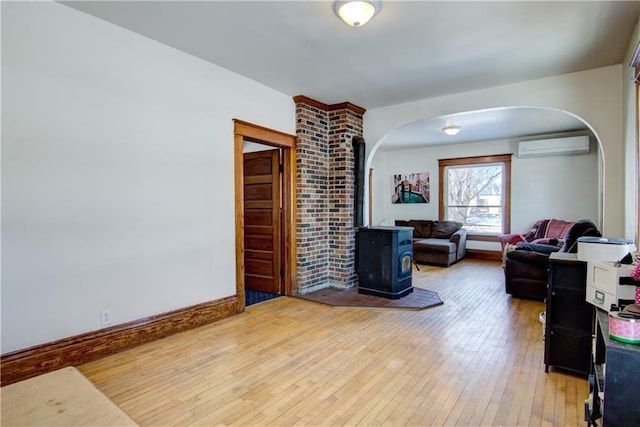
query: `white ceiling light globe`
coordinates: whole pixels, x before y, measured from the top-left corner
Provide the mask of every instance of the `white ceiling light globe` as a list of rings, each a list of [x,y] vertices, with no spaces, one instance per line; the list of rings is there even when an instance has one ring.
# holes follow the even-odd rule
[[[337,2],[335,6],[335,10],[338,16],[347,24],[356,27],[362,26],[367,23],[374,15],[377,11],[376,5],[369,1],[349,1],[343,2]]]

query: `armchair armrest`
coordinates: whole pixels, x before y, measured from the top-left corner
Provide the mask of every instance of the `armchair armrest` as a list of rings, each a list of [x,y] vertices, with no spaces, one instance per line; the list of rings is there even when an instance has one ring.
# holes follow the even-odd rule
[[[457,252],[456,259],[461,259],[465,256],[466,252],[466,245],[467,233],[466,229],[461,228],[451,235],[450,242],[456,243]]]
[[[498,238],[499,242],[500,241],[502,250],[504,253],[505,246],[508,244],[515,245],[520,242],[526,242],[526,241],[525,237],[521,234],[511,233],[513,234],[507,234],[499,235]]]

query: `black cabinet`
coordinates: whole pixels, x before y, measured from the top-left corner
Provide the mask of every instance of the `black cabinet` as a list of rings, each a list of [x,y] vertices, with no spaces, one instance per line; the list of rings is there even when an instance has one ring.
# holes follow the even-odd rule
[[[577,260],[575,254],[554,253],[550,257],[546,304],[545,337],[545,373],[552,366],[576,372],[585,375],[589,374],[591,362],[593,306],[585,301],[586,285],[587,263]]]
[[[413,227],[363,227],[358,229],[357,250],[357,264],[359,283],[358,292],[364,294],[375,295],[395,299],[402,297],[412,292],[412,274],[413,254],[412,249]]]
[[[596,332],[595,345],[593,350],[592,389],[593,406],[586,405],[585,412],[585,420],[593,424],[602,415],[602,425],[606,427],[629,426],[640,426],[640,345],[628,344],[613,340],[608,336],[609,324],[608,313],[596,308],[595,334]]]

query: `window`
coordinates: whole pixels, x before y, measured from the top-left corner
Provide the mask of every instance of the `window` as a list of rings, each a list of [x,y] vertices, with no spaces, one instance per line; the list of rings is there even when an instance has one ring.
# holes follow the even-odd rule
[[[510,186],[511,154],[502,155],[486,156],[439,160],[439,184],[440,190],[439,213],[440,219],[451,220],[461,222],[470,234],[481,235],[496,235],[510,232]]]

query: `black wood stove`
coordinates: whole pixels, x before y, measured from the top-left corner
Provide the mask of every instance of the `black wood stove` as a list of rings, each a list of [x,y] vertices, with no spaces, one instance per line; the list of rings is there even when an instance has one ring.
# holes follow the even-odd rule
[[[412,247],[413,227],[395,227],[379,226],[377,227],[362,227],[358,229],[357,238],[357,265],[359,281],[358,293],[380,296],[392,299],[398,299],[407,295],[413,291],[412,282],[412,268],[413,260]]]

